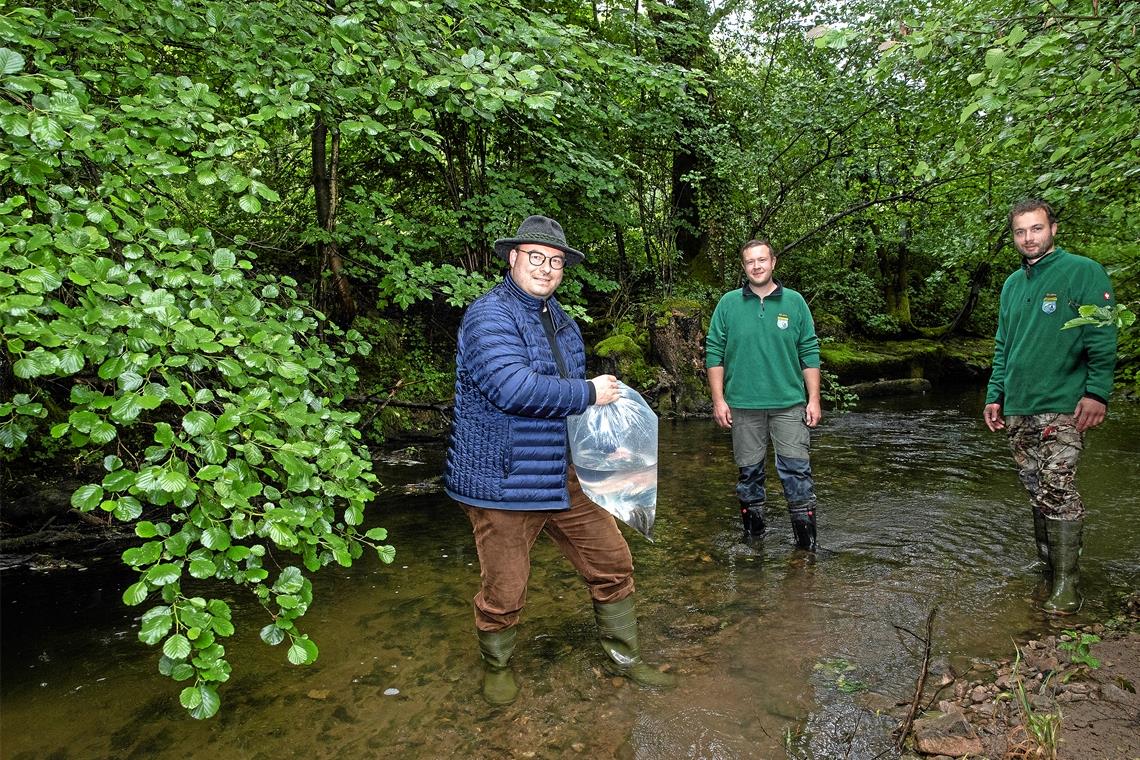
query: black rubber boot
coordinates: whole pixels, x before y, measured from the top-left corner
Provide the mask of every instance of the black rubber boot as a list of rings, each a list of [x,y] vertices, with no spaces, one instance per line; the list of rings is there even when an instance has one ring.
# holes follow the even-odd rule
[[[517,632],[513,627],[499,632],[477,631],[484,669],[483,696],[488,703],[495,706],[507,705],[515,701],[519,693],[519,689],[509,663],[514,649]]]
[[[672,674],[660,671],[642,661],[639,650],[636,615],[632,596],[617,602],[606,604],[593,602],[602,647],[608,657],[606,668],[611,674],[623,676],[642,686],[654,688],[671,688],[676,685],[676,677]]]
[[[1051,569],[1050,553],[1046,518],[1043,512],[1039,509],[1035,507],[1032,509],[1035,539],[1038,559],[1044,564],[1046,570]]]
[[[1079,562],[1082,546],[1083,520],[1066,520],[1047,518],[1048,547],[1053,571],[1052,592],[1050,598],[1042,605],[1046,612],[1063,615],[1075,613],[1081,607],[1081,599],[1078,592],[1079,578]]]
[[[750,503],[740,502],[741,516],[745,540],[757,538],[761,538],[766,533],[766,525],[764,517],[764,502]]]
[[[788,508],[796,545],[800,549],[815,552],[817,547],[817,538],[815,508],[814,501],[802,504],[789,504]]]

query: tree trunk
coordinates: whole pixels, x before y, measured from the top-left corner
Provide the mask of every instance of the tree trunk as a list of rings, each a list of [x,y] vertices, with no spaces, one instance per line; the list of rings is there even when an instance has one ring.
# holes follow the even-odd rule
[[[312,180],[315,193],[318,224],[326,234],[317,244],[317,256],[318,260],[316,302],[317,307],[339,326],[347,328],[356,316],[357,310],[350,283],[343,270],[343,262],[334,237],[339,200],[338,173],[340,133],[335,127],[330,131],[322,115],[318,115],[313,127],[312,140]]]
[[[978,302],[981,290],[990,281],[991,265],[988,261],[978,262],[970,277],[970,290],[959,312],[941,334],[939,339],[945,339],[955,334],[970,317]]]
[[[665,371],[666,379],[663,385],[668,389],[668,397],[662,396],[657,399],[660,410],[672,413],[687,413],[703,409],[709,405],[704,374],[704,335],[702,329],[702,315],[699,308],[678,305],[667,309],[666,316],[658,315],[649,321],[651,356]]]

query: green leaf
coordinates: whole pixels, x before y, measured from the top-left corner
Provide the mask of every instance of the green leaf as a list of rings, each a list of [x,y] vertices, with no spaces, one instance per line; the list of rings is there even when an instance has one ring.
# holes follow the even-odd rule
[[[162,470],[158,477],[158,485],[164,491],[170,493],[175,493],[183,491],[189,486],[190,482],[186,475],[174,470]]]
[[[167,612],[162,611],[168,608],[153,608],[144,615],[141,622],[139,636],[140,641],[149,645],[155,645],[165,637],[173,625],[173,617]],[[151,614],[158,610],[158,614]]]
[[[5,47],[0,47],[0,74],[5,75],[14,74],[23,70],[25,63],[24,57],[15,51]]]
[[[33,116],[30,125],[30,132],[33,141],[42,148],[49,150],[55,150],[63,146],[66,134],[62,126],[53,119],[47,116]]]
[[[188,710],[198,708],[201,704],[202,700],[201,693],[198,686],[184,688],[180,694],[180,702],[184,708]]]
[[[167,638],[163,646],[163,653],[168,657],[174,660],[181,660],[187,658],[192,650],[192,646],[189,640],[183,634],[175,634]]]
[[[229,548],[231,540],[229,532],[224,527],[218,526],[214,526],[203,532],[200,540],[203,546],[216,551],[223,551]]]
[[[288,661],[295,665],[307,665],[312,663],[318,658],[318,649],[315,643],[306,638],[295,639],[287,654]]]
[[[149,588],[145,581],[139,581],[129,586],[124,592],[122,596],[122,601],[129,606],[135,606],[142,603],[147,597],[149,593]]]
[[[172,564],[160,564],[152,567],[146,574],[146,580],[152,584],[158,586],[168,585],[177,582],[181,576],[181,569],[178,565]]]
[[[72,493],[71,504],[73,507],[82,511],[90,511],[100,504],[103,498],[104,492],[101,486],[93,484],[89,484],[81,487]]]
[[[990,48],[985,55],[985,67],[993,71],[999,71],[1004,64],[1006,57],[1006,51],[1002,48]]]
[[[57,354],[57,373],[64,375],[68,375],[75,374],[81,371],[85,363],[83,355],[77,348],[69,348]]]
[[[214,426],[214,419],[209,413],[201,411],[191,411],[183,417],[182,426],[187,433],[192,436],[202,435],[212,431]]]
[[[189,567],[190,575],[195,578],[202,579],[213,577],[217,572],[217,566],[211,560],[200,558],[191,560]]]
[[[137,473],[126,469],[110,472],[103,479],[102,484],[104,489],[111,492],[118,492],[126,490],[135,485],[138,477]]]
[[[982,107],[981,101],[975,101],[963,108],[960,114],[959,121],[960,125],[964,123],[977,111]]]
[[[184,681],[194,676],[195,672],[193,665],[186,663],[176,663],[171,668],[170,677],[176,681]]]
[[[291,594],[301,590],[304,584],[304,577],[299,568],[293,566],[289,566],[283,569],[272,589],[275,593],[282,594]]]
[[[240,197],[238,203],[240,208],[244,211],[250,214],[258,214],[261,210],[261,203],[255,194],[245,194]]]
[[[275,624],[272,623],[262,628],[260,632],[260,638],[266,643],[275,646],[283,642],[286,637],[285,631],[280,628]]]
[[[215,688],[209,685],[204,684],[197,687],[200,695],[199,704],[193,708],[189,708],[191,716],[196,719],[203,720],[211,717],[216,714],[220,706],[220,699]]]
[[[138,396],[132,393],[127,393],[118,397],[112,405],[110,410],[110,414],[112,418],[119,422],[128,422],[137,418],[142,409]]]
[[[118,500],[113,511],[115,518],[123,522],[129,522],[138,518],[142,513],[142,505],[138,500],[128,496]]]
[[[227,249],[220,249],[215,251],[212,257],[213,266],[217,269],[229,269],[234,267],[236,263],[236,257],[234,253]]]
[[[100,421],[91,427],[89,434],[92,441],[98,444],[103,444],[108,443],[116,438],[117,434],[116,428],[111,424],[105,421]]]

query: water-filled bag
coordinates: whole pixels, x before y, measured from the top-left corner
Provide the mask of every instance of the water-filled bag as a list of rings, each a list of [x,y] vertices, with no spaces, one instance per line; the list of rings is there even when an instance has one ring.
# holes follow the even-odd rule
[[[639,393],[619,381],[619,399],[605,406],[592,405],[583,414],[568,416],[568,429],[571,457],[584,493],[616,517],[637,530],[651,540],[656,508],[657,472],[658,418]]]

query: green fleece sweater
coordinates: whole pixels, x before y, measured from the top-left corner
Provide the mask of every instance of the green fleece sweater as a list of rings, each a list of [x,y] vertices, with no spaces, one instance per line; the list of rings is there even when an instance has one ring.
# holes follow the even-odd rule
[[[706,367],[724,366],[724,397],[730,407],[744,409],[782,409],[805,403],[807,398],[802,372],[805,367],[819,368],[819,344],[810,310],[800,294],[777,283],[777,289],[761,300],[746,284],[742,289],[731,291],[721,298],[714,312],[706,340]]]
[[[1031,266],[1024,265],[1008,277],[1002,289],[992,374],[987,388],[986,403],[1001,403],[1005,415],[1027,415],[1053,412],[1072,413],[1081,397],[1091,396],[1107,403],[1112,385],[1116,354],[1116,327],[1084,326],[1062,331],[1065,322],[1078,316],[1078,306],[1085,304],[1111,306],[1114,302],[1111,283],[1102,266],[1093,260],[1057,248]]]

